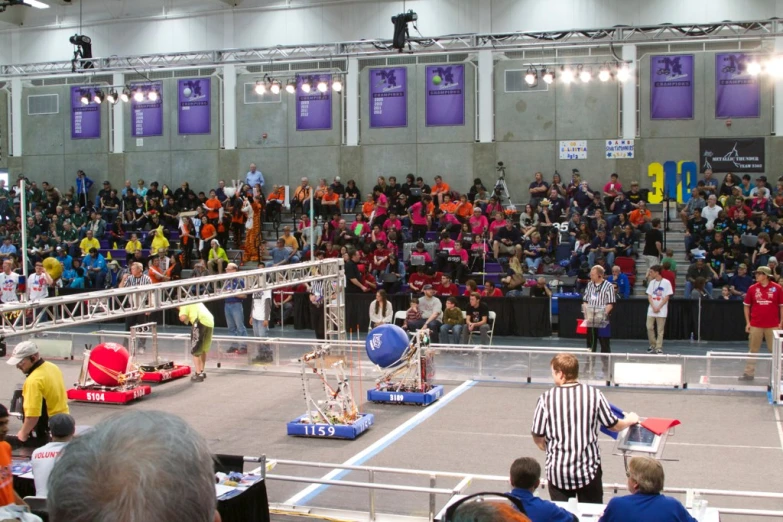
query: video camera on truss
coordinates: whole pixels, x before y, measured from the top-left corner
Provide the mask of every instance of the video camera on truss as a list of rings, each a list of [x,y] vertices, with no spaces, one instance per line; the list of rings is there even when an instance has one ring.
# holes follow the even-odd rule
[[[496,166],[496,170],[499,174],[493,189],[493,195],[497,198],[499,203],[505,208],[507,214],[516,212],[516,206],[512,203],[509,190],[505,180],[506,168],[503,161],[499,161]]]
[[[315,346],[312,351],[305,354],[297,361],[301,363],[302,386],[307,410],[305,414],[287,424],[287,435],[325,438],[354,439],[369,428],[374,422],[374,415],[359,413],[350,388],[350,382],[345,371],[345,364],[343,358],[337,358],[331,365],[337,381],[333,387],[329,382],[327,372],[327,362],[330,346]],[[315,400],[310,390],[310,380],[307,373],[315,374],[323,387],[325,399]]]
[[[376,381],[375,390],[368,390],[367,397],[368,401],[402,404],[430,405],[443,395],[443,386],[435,386],[431,382],[435,374],[433,351],[429,349],[430,342],[428,329],[417,330],[409,341],[407,332],[395,325],[388,324],[379,326],[370,331],[365,346],[369,359],[381,368],[383,373]]]

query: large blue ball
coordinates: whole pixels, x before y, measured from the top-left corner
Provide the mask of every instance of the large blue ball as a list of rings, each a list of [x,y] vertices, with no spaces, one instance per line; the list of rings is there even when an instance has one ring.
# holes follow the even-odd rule
[[[365,343],[366,352],[370,360],[375,364],[383,368],[391,367],[398,361],[409,345],[408,335],[403,329],[395,325],[386,324],[377,327],[370,331]]]

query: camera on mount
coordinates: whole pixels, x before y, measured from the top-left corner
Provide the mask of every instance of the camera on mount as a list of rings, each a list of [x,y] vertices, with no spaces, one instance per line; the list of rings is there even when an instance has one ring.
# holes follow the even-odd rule
[[[419,15],[412,10],[407,11],[409,12],[402,13],[398,15],[390,17],[393,24],[397,24],[398,17],[402,23],[408,23],[417,21]]]
[[[494,187],[493,191],[495,196],[501,197],[503,193],[504,188],[505,172],[506,167],[502,161],[498,161],[496,168],[496,171],[500,173]]]

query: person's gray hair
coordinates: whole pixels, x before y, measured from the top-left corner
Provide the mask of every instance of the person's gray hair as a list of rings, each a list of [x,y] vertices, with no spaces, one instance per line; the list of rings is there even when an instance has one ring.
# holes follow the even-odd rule
[[[50,521],[55,522],[141,522],[153,520],[181,520],[191,522],[213,522],[216,509],[215,480],[213,459],[204,438],[178,416],[160,411],[133,411],[114,416],[102,422],[67,445],[56,462],[49,478],[47,503]]]

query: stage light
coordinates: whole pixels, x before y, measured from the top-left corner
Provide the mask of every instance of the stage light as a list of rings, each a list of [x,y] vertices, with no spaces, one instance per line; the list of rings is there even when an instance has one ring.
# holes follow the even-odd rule
[[[157,101],[159,98],[159,94],[157,91],[153,90],[152,90],[148,93],[148,97],[149,101]]]
[[[756,76],[760,74],[762,69],[761,64],[754,60],[754,61],[748,63],[746,67],[746,70],[748,74],[752,76]]]
[[[101,104],[103,101],[105,97],[104,93],[99,89],[96,89],[94,93],[93,100],[96,104]]]
[[[286,91],[290,94],[294,94],[296,90],[296,83],[294,80],[290,80],[289,82],[288,80],[286,87],[285,86]]]
[[[602,66],[599,72],[599,73],[598,77],[601,82],[605,82],[609,80],[611,78],[611,74],[607,66]]]
[[[127,103],[129,101],[130,97],[130,90],[126,87],[125,87],[122,92],[120,96],[120,98],[123,102]]]
[[[630,72],[627,66],[626,65],[622,65],[617,71],[617,80],[623,83],[627,81],[630,77]]]
[[[40,9],[48,9],[50,6],[38,0],[22,0],[22,4],[32,7]]]
[[[279,81],[277,80],[273,80],[271,84],[270,91],[274,94],[276,95],[280,93],[281,85]]]
[[[318,91],[323,93],[327,91],[328,90],[328,86],[326,82],[324,81],[319,81],[317,85],[317,87]]]
[[[83,105],[88,105],[90,102],[89,94],[89,90],[87,91],[82,91],[80,100]]]
[[[554,74],[551,69],[545,68],[540,69],[540,74],[543,81],[547,84],[551,84],[554,80]]]
[[[116,90],[112,89],[111,89],[107,95],[106,100],[113,105],[117,103],[118,101],[118,95]]]
[[[574,71],[569,68],[563,68],[561,72],[560,79],[563,83],[568,84],[572,83],[574,80]]]
[[[260,95],[264,95],[266,92],[266,87],[265,82],[261,81],[257,81],[255,86],[255,90],[256,94]]]
[[[133,98],[136,102],[140,102],[144,101],[144,93],[140,90],[136,90],[134,94],[133,93]]]
[[[332,89],[337,92],[341,91],[343,86],[341,80],[337,79],[332,82]]]
[[[304,81],[301,85],[301,90],[306,93],[309,93],[311,90],[311,84],[308,82],[310,81]]]
[[[592,74],[590,70],[588,69],[582,68],[579,74],[579,76],[580,80],[584,83],[588,83],[592,78]]]
[[[535,69],[531,67],[529,67],[524,78],[526,83],[528,86],[532,86],[537,83],[537,74]]]

